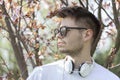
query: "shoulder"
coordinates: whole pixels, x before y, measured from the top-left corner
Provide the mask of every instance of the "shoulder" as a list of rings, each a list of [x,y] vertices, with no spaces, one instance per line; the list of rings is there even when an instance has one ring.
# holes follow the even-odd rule
[[[39,66],[34,69],[34,71],[38,71],[42,70],[55,68],[59,67],[60,68],[61,67],[62,69],[64,61],[63,60],[59,60],[48,64],[47,64],[40,66]]]
[[[35,67],[33,71],[32,70],[32,74],[31,72],[27,79],[28,80],[38,80],[38,78],[41,80],[41,74],[40,76],[42,69],[41,67]]]
[[[41,67],[45,74],[47,70],[47,73],[49,71],[51,73],[55,72],[54,73],[59,70],[63,69],[64,65],[63,67],[64,61],[63,60],[60,60],[56,61],[52,63],[47,64],[42,66]]]
[[[64,60],[59,60],[48,64],[46,64],[40,67],[43,67],[41,68],[50,67],[57,66],[62,67],[63,63],[64,65]]]
[[[42,80],[43,75],[47,73],[47,74],[51,73],[51,74],[56,72],[54,71],[57,71],[63,68],[63,65],[64,61],[62,60],[61,60],[51,63],[41,66],[35,67],[31,74],[30,75],[27,80],[38,80],[38,79]]]
[[[116,75],[107,69],[100,65],[96,63],[95,62],[95,67],[93,71],[96,75],[94,76],[99,77],[100,77],[104,80],[110,80],[108,79],[113,80],[120,80]]]

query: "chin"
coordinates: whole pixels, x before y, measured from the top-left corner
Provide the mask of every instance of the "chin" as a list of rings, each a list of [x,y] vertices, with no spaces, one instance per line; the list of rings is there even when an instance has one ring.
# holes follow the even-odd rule
[[[63,49],[61,48],[59,49],[60,53],[69,54],[72,52],[69,50]]]
[[[59,48],[59,51],[62,53],[67,53],[67,51],[65,49],[61,48]]]

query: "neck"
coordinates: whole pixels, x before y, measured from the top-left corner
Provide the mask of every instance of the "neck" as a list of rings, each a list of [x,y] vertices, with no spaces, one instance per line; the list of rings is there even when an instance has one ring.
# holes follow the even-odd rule
[[[75,63],[75,68],[78,69],[80,65],[81,64],[87,61],[91,62],[92,60],[90,54],[90,50],[87,46],[87,48],[83,48],[80,53],[79,51],[77,54],[78,55],[70,56],[74,59]],[[88,51],[88,49],[89,49],[89,50]]]

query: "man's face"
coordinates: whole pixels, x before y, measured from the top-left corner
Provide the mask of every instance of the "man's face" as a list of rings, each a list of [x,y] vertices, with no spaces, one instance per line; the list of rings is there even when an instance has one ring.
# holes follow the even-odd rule
[[[57,35],[55,36],[57,36],[58,44],[58,48],[60,52],[65,53],[71,54],[80,52],[81,48],[82,49],[84,41],[83,42],[82,30],[74,29],[69,29],[66,34],[65,36],[61,36],[59,32]],[[64,26],[71,27],[81,27],[83,26],[79,26],[75,23],[74,19],[73,19],[69,17],[65,18],[61,21],[61,26],[60,27]]]

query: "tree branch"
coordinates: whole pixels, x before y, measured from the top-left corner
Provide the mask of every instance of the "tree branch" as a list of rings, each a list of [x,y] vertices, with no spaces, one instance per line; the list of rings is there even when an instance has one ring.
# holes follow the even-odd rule
[[[114,22],[114,20],[112,18],[102,6],[101,5],[101,9],[103,9],[103,10],[110,19]],[[95,1],[99,6],[99,3],[95,0]]]
[[[12,29],[11,23],[10,22],[11,20],[7,12],[5,7],[5,3],[3,1],[2,8],[3,14],[6,15],[5,19],[6,25],[8,29],[10,38],[11,40],[11,44],[13,48],[15,56],[17,60],[18,65],[20,69],[21,73],[26,69],[27,69],[27,68],[24,58],[23,53],[21,53],[20,48],[18,45],[18,42],[16,40],[16,36],[13,35],[14,33]],[[22,76],[25,80],[27,78],[28,74],[27,70],[26,73]],[[15,26],[13,23],[14,27],[15,27]]]
[[[117,53],[120,47],[120,23],[118,19],[118,12],[117,12],[115,0],[112,0],[113,12],[114,18],[114,22],[117,29],[118,34],[116,40],[115,49],[116,49],[115,53]]]
[[[0,56],[0,57],[3,62],[3,63],[6,67],[9,73],[10,72],[11,72],[6,63],[4,59]]]
[[[68,0],[66,0],[66,2],[63,0],[59,0],[66,6],[68,6]]]
[[[116,65],[108,68],[109,69],[113,69],[117,67],[120,67],[120,63]]]
[[[23,0],[21,0],[20,4],[21,8],[20,6],[20,13],[19,11],[20,14],[18,27],[18,31],[17,32],[21,31],[20,30],[21,23],[20,25],[21,21],[21,17],[22,9],[22,4]]]
[[[85,7],[81,0],[79,0],[80,6],[81,4],[83,8],[84,7],[85,9]]]
[[[27,53],[29,53],[29,50],[26,43],[25,42],[21,37],[22,36],[17,36],[18,38],[22,43]],[[30,56],[29,58],[30,60],[33,68],[36,66],[32,58]]]
[[[106,65],[107,68],[111,67],[116,54],[118,52],[120,45],[120,41],[119,43],[120,39],[120,36],[119,38],[120,34],[120,27],[119,29],[120,24],[118,18],[118,13],[116,7],[115,0],[112,0],[113,12],[114,18],[114,22],[117,29],[118,34],[117,37],[115,45],[114,49],[113,47],[112,50],[111,49],[110,54],[107,59],[106,62],[107,60]]]
[[[0,27],[0,28],[8,32],[8,31],[5,27],[1,26]]]
[[[93,45],[92,49],[91,50],[91,55],[92,57],[96,49],[96,47],[100,39],[102,33],[103,27],[104,29],[103,24],[99,27],[101,27],[101,29],[96,39],[94,44]],[[100,23],[102,23],[101,14],[101,12],[102,0],[100,0],[99,6],[98,9],[98,17],[100,21]]]
[[[86,0],[86,9],[89,10],[89,8],[88,5],[89,7],[89,2],[90,1]]]

